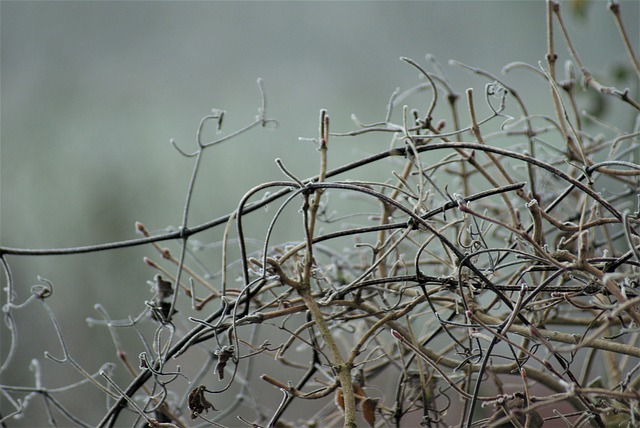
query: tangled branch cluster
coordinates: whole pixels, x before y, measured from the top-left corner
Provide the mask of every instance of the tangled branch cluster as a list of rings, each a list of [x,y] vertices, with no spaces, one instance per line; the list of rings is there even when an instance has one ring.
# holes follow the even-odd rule
[[[319,174],[303,180],[277,160],[285,179],[256,186],[242,197],[235,212],[199,226],[189,226],[189,206],[204,151],[253,128],[275,123],[267,116],[265,96],[254,123],[221,139],[205,143],[201,138],[204,127],[212,121],[220,128],[224,112],[216,110],[201,121],[194,153],[179,152],[195,161],[182,221],[178,230],[154,236],[141,222],[135,225],[140,239],[89,247],[55,250],[24,250],[2,247],[0,253],[9,297],[4,309],[5,327],[14,332],[12,314],[37,300],[46,308],[57,331],[64,355],[47,359],[74,366],[84,378],[65,390],[94,385],[109,398],[108,410],[97,424],[84,422],[71,413],[53,390],[41,384],[38,361],[33,362],[37,382],[34,387],[2,385],[0,391],[14,410],[1,416],[3,423],[27,411],[31,399],[43,396],[53,425],[57,414],[80,426],[117,427],[126,412],[151,427],[187,427],[192,419],[202,426],[357,426],[541,426],[549,420],[572,426],[639,426],[640,349],[637,345],[640,316],[640,253],[638,193],[639,120],[631,130],[620,130],[580,110],[577,95],[580,84],[637,111],[640,107],[629,91],[602,86],[582,63],[566,32],[558,4],[548,2],[548,61],[538,67],[513,63],[504,70],[526,69],[547,83],[554,115],[531,115],[516,89],[487,71],[453,63],[489,80],[483,95],[488,117],[477,117],[475,92],[468,88],[462,100],[432,57],[433,72],[407,57],[405,61],[426,79],[410,91],[392,94],[384,120],[344,133],[330,133],[328,112],[321,111],[317,146],[320,159]],[[24,304],[15,303],[9,258],[19,256],[92,252],[145,244],[155,247],[164,261],[144,260],[157,271],[144,312],[125,321],[111,320],[105,308],[97,307],[104,319],[91,321],[108,329],[131,380],[124,388],[113,379],[114,365],[108,364],[89,374],[70,353],[47,301],[54,286],[44,278]],[[332,169],[327,158],[334,140],[343,137],[367,138],[372,134],[389,134],[392,148]],[[199,263],[192,237],[211,228],[223,228],[221,272],[211,273]],[[152,337],[139,333],[146,349],[135,368],[119,341],[120,330],[157,325]],[[566,80],[557,79],[553,28],[560,28],[571,55]],[[276,242],[273,233],[289,210],[299,210],[299,224],[286,226],[301,231],[297,241]],[[244,223],[267,205],[276,206],[263,236],[249,237]],[[400,166],[385,182],[345,180],[351,172],[371,167],[386,170]],[[374,206],[375,213],[363,213],[345,203],[334,213],[328,195],[337,194]],[[640,65],[625,32],[616,2],[611,4],[637,80],[640,76]],[[425,113],[410,109],[403,101],[427,93],[431,98]],[[310,402],[323,404],[304,417],[291,411]],[[189,379],[174,361],[199,367]],[[159,243],[174,240],[180,245],[177,255]],[[434,116],[444,99],[449,112],[447,118]],[[257,387],[274,391],[275,401],[261,397]],[[239,255],[237,262],[228,260],[236,241]],[[16,337],[1,371],[10,366]],[[241,286],[229,285],[237,275]],[[468,126],[460,117],[468,111]],[[255,249],[249,238],[260,239]]]

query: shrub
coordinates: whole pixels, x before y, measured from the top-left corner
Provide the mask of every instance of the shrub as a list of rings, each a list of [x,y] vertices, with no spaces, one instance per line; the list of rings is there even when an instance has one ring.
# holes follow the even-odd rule
[[[302,178],[276,159],[284,179],[260,184],[240,197],[236,211],[194,227],[189,222],[189,210],[204,151],[254,128],[273,126],[260,80],[261,102],[255,122],[210,143],[201,136],[206,125],[222,126],[224,111],[215,110],[200,121],[197,149],[191,154],[174,142],[177,151],[194,162],[181,224],[176,230],[152,234],[142,222],[135,225],[139,238],[86,247],[51,250],[0,248],[8,299],[4,306],[5,328],[14,333],[14,315],[38,302],[49,316],[63,353],[46,353],[46,359],[73,367],[84,379],[59,389],[43,385],[38,360],[32,360],[35,386],[2,385],[1,392],[13,409],[3,409],[3,423],[29,411],[32,398],[43,397],[52,422],[58,414],[74,424],[86,426],[58,396],[91,384],[108,398],[108,408],[97,427],[121,425],[125,412],[151,427],[239,424],[250,426],[410,426],[541,426],[546,421],[574,426],[637,426],[640,349],[637,345],[640,298],[637,288],[640,254],[637,227],[640,214],[637,197],[639,121],[622,130],[581,109],[578,94],[582,88],[636,113],[640,106],[630,90],[604,85],[581,61],[564,26],[559,4],[548,2],[548,50],[544,64],[509,63],[503,71],[532,73],[546,82],[552,103],[549,115],[532,115],[516,89],[489,72],[457,62],[451,64],[488,79],[483,94],[470,89],[458,94],[435,59],[427,56],[427,66],[408,58],[401,59],[420,72],[424,80],[405,92],[393,92],[383,120],[366,125],[355,118],[357,130],[332,134],[328,111],[321,110],[316,145],[319,156],[318,174]],[[144,246],[150,249],[145,263],[157,271],[143,312],[124,320],[112,320],[106,307],[95,306],[103,319],[88,320],[110,336],[130,380],[116,382],[115,367],[107,362],[96,372],[88,372],[69,349],[49,303],[54,284],[42,277],[26,302],[15,301],[9,261],[15,257],[69,255]],[[368,138],[373,135],[389,135],[390,149],[333,168],[326,157],[337,138]],[[193,238],[215,227],[224,231],[221,247],[222,271],[212,275],[197,257],[203,245]],[[609,4],[630,60],[628,76],[637,86],[640,64],[626,33],[616,1]],[[560,34],[572,56],[559,79],[556,32]],[[135,333],[144,349],[135,361],[123,344],[122,334]],[[389,170],[386,181],[354,180],[357,171]],[[431,97],[426,111],[411,108],[407,101],[426,93]],[[274,240],[276,228],[285,228],[298,237],[285,243]],[[2,371],[13,362],[17,337],[12,334]],[[329,195],[344,195],[346,203],[333,203]],[[178,243],[174,248],[163,247],[166,241]]]

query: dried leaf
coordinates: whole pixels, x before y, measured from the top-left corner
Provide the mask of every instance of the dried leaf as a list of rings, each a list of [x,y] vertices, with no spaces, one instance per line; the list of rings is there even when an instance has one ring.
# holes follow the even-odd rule
[[[156,290],[160,299],[164,299],[172,295],[173,293],[172,283],[163,279],[161,275],[157,274],[154,278],[155,282]]]
[[[337,388],[335,396],[334,399],[337,406],[344,412],[345,407],[344,404],[344,400],[343,393],[341,388]]]
[[[200,414],[205,411],[207,414],[209,409],[216,410],[212,404],[204,396],[204,392],[206,391],[206,387],[204,385],[200,385],[191,391],[188,397],[188,406],[191,411],[191,418],[194,419]]]
[[[362,403],[362,409],[363,417],[365,420],[372,428],[375,427],[376,413],[378,399],[366,398]]]
[[[357,407],[363,400],[363,399],[367,399],[366,394],[360,385],[356,383],[357,384],[353,384],[353,391],[355,398],[355,403]],[[345,406],[343,393],[342,388],[338,388],[335,395],[334,399],[337,406],[344,412]]]
[[[215,368],[220,381],[224,379],[224,370],[229,359],[233,357],[235,350],[233,346],[224,346],[219,350],[214,353],[218,357],[218,361]]]
[[[153,319],[162,323],[167,323],[171,321],[172,316],[178,312],[176,309],[171,310],[171,302],[160,300],[162,301],[148,303],[151,308],[151,315]]]
[[[359,384],[354,384],[353,386],[353,390],[355,397],[356,406],[360,405],[359,404],[366,396],[365,392]]]

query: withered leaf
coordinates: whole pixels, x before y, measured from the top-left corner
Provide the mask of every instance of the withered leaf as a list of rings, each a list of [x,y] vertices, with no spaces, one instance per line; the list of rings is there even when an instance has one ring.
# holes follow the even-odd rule
[[[206,391],[206,387],[204,385],[200,385],[192,390],[189,394],[188,399],[188,406],[191,411],[191,418],[194,419],[200,414],[205,411],[207,414],[209,409],[216,410],[213,405],[204,396],[204,392]]]
[[[336,405],[340,408],[343,413],[344,411],[344,399],[342,391],[341,387],[340,389],[339,387],[336,391],[335,397],[334,398]]]
[[[161,275],[157,274],[154,278],[157,292],[160,299],[164,299],[172,295],[173,293],[172,283],[163,279]]]
[[[363,389],[360,385],[356,383],[357,384],[353,384],[353,390],[355,401],[357,407],[362,401],[362,400],[367,398],[365,393]],[[337,406],[344,412],[345,405],[343,393],[342,388],[337,388],[336,393],[334,399]]]
[[[366,395],[363,389],[359,384],[355,383],[354,385],[353,383],[353,390],[355,397],[356,406],[358,406],[360,402],[361,402],[363,398],[366,398]]]
[[[372,428],[375,427],[376,414],[377,404],[377,399],[367,398],[362,402],[362,409],[363,417]]]
[[[219,350],[214,353],[218,357],[218,361],[215,368],[220,381],[224,379],[224,369],[229,359],[233,357],[235,351],[233,346],[224,346]]]
[[[148,305],[152,308],[151,315],[153,319],[162,323],[167,323],[171,321],[172,316],[178,312],[176,309],[171,310],[171,302],[161,300],[157,302],[152,302]]]

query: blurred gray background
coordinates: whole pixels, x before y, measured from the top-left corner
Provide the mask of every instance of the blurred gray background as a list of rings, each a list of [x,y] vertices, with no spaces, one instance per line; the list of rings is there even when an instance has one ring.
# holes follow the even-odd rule
[[[88,245],[134,238],[134,223],[141,220],[152,232],[179,225],[193,161],[178,154],[168,142],[173,137],[185,151],[192,151],[199,120],[214,108],[226,110],[222,136],[254,120],[260,101],[256,78],[263,78],[268,100],[268,115],[280,123],[275,130],[256,129],[208,152],[195,189],[190,226],[230,213],[247,190],[263,181],[284,178],[273,162],[277,156],[299,177],[313,176],[317,169],[317,153],[312,143],[298,141],[298,137],[317,137],[319,109],[327,108],[334,132],[353,130],[352,112],[365,122],[383,120],[388,99],[397,86],[403,91],[421,82],[417,71],[398,59],[403,55],[425,64],[425,54],[435,54],[459,94],[470,86],[481,92],[486,81],[447,64],[450,58],[499,74],[503,65],[516,60],[536,65],[545,55],[545,4],[541,1],[296,2],[0,2],[1,48],[0,244],[25,248],[52,248]],[[10,257],[17,303],[26,299],[39,274],[54,283],[54,295],[49,299],[73,355],[91,372],[103,362],[117,360],[106,330],[88,327],[84,319],[98,316],[92,306],[100,301],[115,319],[139,313],[150,292],[145,282],[155,273],[142,263],[142,256],[155,255],[150,248],[136,248],[85,255],[50,257]],[[611,66],[627,60],[606,2],[561,2],[577,48],[585,62],[598,77],[612,73]],[[60,348],[47,315],[38,304],[15,314],[21,341],[14,361],[0,382],[13,385],[33,385],[29,362],[47,350],[59,356]],[[329,162],[332,167],[389,147],[385,136],[330,141]],[[520,90],[532,113],[550,112],[549,93],[542,81],[525,72],[512,72],[505,79]],[[52,388],[78,378],[73,370],[42,361],[45,385]],[[634,42],[638,42],[639,1],[625,1],[622,12]],[[103,410],[79,402],[71,408],[93,423]],[[31,414],[9,426],[46,424],[44,416]],[[0,354],[4,362],[10,341],[3,327]],[[431,96],[427,93],[411,102],[423,111]],[[197,237],[205,243],[221,239],[218,231]],[[219,252],[209,256],[212,271],[219,269]],[[389,177],[389,171],[370,171],[368,179]],[[568,58],[558,35],[560,65]],[[3,415],[12,408],[0,397]],[[92,402],[104,403],[96,391]],[[206,140],[217,138],[210,128]]]

